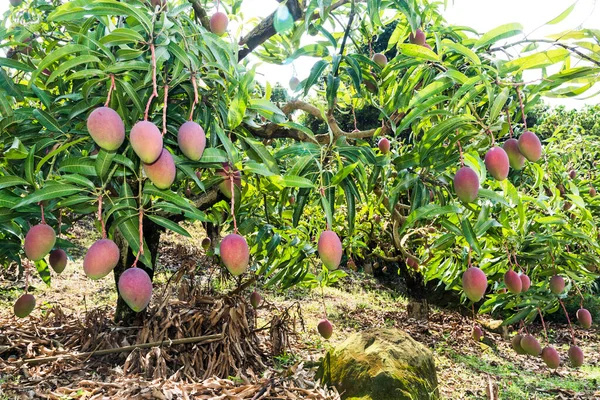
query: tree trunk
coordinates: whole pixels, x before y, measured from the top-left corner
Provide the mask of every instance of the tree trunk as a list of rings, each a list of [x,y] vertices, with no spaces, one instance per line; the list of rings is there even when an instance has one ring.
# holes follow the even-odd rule
[[[139,323],[144,319],[145,311],[137,313],[130,308],[125,302],[118,291],[118,281],[120,276],[127,268],[131,267],[136,257],[127,242],[118,229],[115,229],[115,242],[118,246],[121,252],[121,258],[114,270],[115,282],[117,285],[118,298],[115,313],[115,322],[120,322],[126,326],[130,326]],[[143,236],[150,251],[150,258],[153,265],[149,267],[138,261],[138,266],[148,273],[151,280],[153,280],[154,268],[155,267],[160,243],[160,238],[163,228],[147,218],[143,219]]]

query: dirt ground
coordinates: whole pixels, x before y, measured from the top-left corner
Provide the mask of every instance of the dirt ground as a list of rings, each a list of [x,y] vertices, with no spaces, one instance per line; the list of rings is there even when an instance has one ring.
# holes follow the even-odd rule
[[[324,341],[315,330],[323,311],[320,292],[297,288],[281,292],[262,292],[266,302],[255,312],[248,304],[249,289],[223,300],[223,295],[236,290],[237,282],[223,278],[219,268],[199,247],[201,234],[193,230],[193,238],[185,241],[168,235],[162,245],[148,321],[142,326],[127,328],[113,324],[112,316],[116,295],[113,275],[93,282],[83,275],[81,260],[83,250],[94,240],[79,232],[73,233],[79,247],[72,252],[76,256],[60,276],[53,274],[51,288],[36,278],[29,289],[37,297],[38,305],[30,317],[19,320],[12,315],[12,304],[24,287],[6,270],[0,286],[0,399],[28,398],[75,399],[134,398],[169,399],[335,399],[340,397],[335,388],[322,387],[313,377],[324,352],[342,341],[351,333],[369,327],[393,326],[407,331],[411,336],[431,349],[436,361],[440,394],[447,399],[600,399],[600,335],[596,328],[584,331],[576,326],[576,333],[587,360],[581,369],[569,368],[566,356],[570,336],[569,327],[552,323],[547,326],[551,341],[561,355],[561,366],[555,371],[549,370],[539,358],[516,355],[503,335],[484,328],[485,338],[481,343],[470,340],[472,321],[455,311],[432,309],[426,322],[408,318],[406,298],[365,275],[352,272],[337,286],[323,290],[329,318],[334,325],[334,336]],[[97,351],[154,341],[162,342],[163,346],[98,356]],[[23,359],[62,356],[38,365],[22,364]],[[173,345],[170,340],[205,336],[205,341]],[[95,354],[77,359],[64,356],[87,351]],[[541,327],[530,326],[529,331],[542,339]],[[484,326],[494,326],[494,321],[484,317],[478,322]],[[176,273],[185,265],[188,274]],[[210,335],[225,339],[210,342]],[[204,373],[213,370],[221,379]]]

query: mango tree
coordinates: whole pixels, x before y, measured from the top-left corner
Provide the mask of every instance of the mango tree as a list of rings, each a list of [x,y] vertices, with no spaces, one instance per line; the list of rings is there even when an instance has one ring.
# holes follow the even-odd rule
[[[70,243],[63,237],[79,216],[94,214],[102,238],[87,251],[83,269],[92,280],[114,272],[119,292],[116,319],[128,319],[147,307],[162,230],[190,235],[178,222],[202,221],[215,244],[223,231],[231,231],[215,249],[232,275],[247,278],[241,289],[258,278],[266,286],[321,285],[340,279],[339,264],[369,257],[398,263],[407,276],[441,281],[448,290],[461,289],[473,303],[487,297],[479,311],[515,310],[505,323],[512,324],[557,310],[563,297],[594,279],[591,266],[598,262],[597,227],[587,205],[591,195],[579,191],[597,176],[569,177],[567,168],[577,160],[555,147],[548,151],[527,124],[527,114],[545,96],[576,96],[591,88],[598,78],[597,31],[584,29],[537,40],[524,39],[521,24],[507,24],[483,33],[446,23],[441,8],[426,1],[287,0],[250,30],[239,15],[243,1],[73,1],[51,4],[35,0],[11,8],[0,34],[6,57],[0,58],[2,152],[0,206],[1,261],[34,268],[48,285],[52,276],[45,258],[58,273],[64,268]],[[248,60],[250,54],[264,62],[287,65],[300,57],[317,57],[312,69],[290,80],[291,98],[284,103],[271,103],[272,87],[256,84],[257,63]],[[249,32],[241,37],[229,27],[228,15]],[[535,337],[522,342],[532,354],[542,352]],[[525,82],[522,75],[528,70],[542,70],[541,78]],[[302,123],[308,115],[325,129],[315,132]],[[16,315],[23,316],[34,307],[28,296]],[[332,326],[325,318],[318,331],[329,338]],[[371,110],[367,119],[355,118],[364,110]],[[567,17],[570,7],[549,25]],[[315,263],[316,248],[323,263]],[[373,41],[382,32],[386,40]]]

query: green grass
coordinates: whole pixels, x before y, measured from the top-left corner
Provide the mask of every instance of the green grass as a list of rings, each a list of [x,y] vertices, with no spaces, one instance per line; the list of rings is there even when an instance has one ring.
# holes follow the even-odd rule
[[[498,386],[500,398],[514,400],[545,399],[555,399],[558,394],[557,389],[571,391],[579,394],[590,395],[598,388],[600,377],[600,368],[588,365],[581,368],[584,377],[560,374],[544,369],[540,371],[531,371],[515,364],[508,360],[492,356],[488,358],[480,355],[467,355],[459,353],[449,347],[439,351],[457,365],[461,367],[461,374],[475,376],[473,375],[489,374]],[[482,387],[482,396],[474,394],[466,398],[477,399],[486,398]]]

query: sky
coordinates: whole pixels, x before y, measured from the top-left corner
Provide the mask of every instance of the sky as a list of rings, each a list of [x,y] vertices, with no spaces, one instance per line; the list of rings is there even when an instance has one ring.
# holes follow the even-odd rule
[[[448,23],[459,25],[466,25],[474,28],[482,33],[509,22],[518,22],[522,24],[525,32],[531,38],[541,38],[550,33],[555,33],[580,27],[600,29],[600,0],[447,0],[448,8],[442,12]],[[287,87],[290,78],[295,74],[301,79],[306,78],[317,59],[309,57],[301,57],[291,65],[281,66],[263,64],[257,68],[258,79],[262,81],[268,79],[272,84],[278,82]],[[262,18],[274,11],[279,3],[274,0],[244,0],[241,11],[245,20],[255,17]],[[546,99],[552,105],[563,104],[570,108],[575,107],[579,108],[586,104],[595,104],[600,103],[600,96],[585,100],[563,99]],[[567,19],[555,25],[538,28],[560,14],[576,1],[576,7]],[[8,7],[8,0],[0,0],[0,14],[4,13]],[[232,23],[230,31],[236,38],[239,33],[236,26]],[[531,76],[526,79],[536,78]]]

